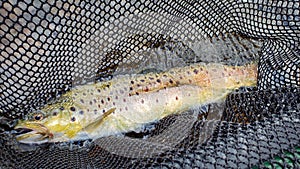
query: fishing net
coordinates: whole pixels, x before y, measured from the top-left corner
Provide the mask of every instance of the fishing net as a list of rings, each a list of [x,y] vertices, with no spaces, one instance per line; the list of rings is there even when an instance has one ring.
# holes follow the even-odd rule
[[[0,168],[182,168],[245,168],[300,167],[300,88],[300,28],[299,1],[242,0],[236,1],[217,0],[213,1],[97,1],[71,0],[62,1],[46,0],[27,0],[23,1],[11,0],[0,1],[0,55],[1,64],[0,73]],[[31,110],[37,109],[75,86],[95,81],[107,80],[119,74],[132,74],[163,71],[175,67],[184,66],[198,62],[216,62],[231,65],[243,65],[253,62],[258,62],[258,85],[253,88],[240,88],[227,96],[226,101],[204,105],[198,109],[185,112],[179,115],[172,115],[151,124],[147,124],[143,132],[137,133],[125,133],[124,137],[110,136],[92,140],[65,143],[47,143],[39,145],[31,145],[21,144],[16,141],[13,128],[17,120],[23,117]]]

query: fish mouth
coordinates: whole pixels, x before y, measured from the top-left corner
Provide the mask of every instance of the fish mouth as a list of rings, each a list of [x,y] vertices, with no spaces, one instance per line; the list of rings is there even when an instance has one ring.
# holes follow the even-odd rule
[[[17,134],[16,139],[21,142],[23,141],[30,142],[32,141],[33,142],[39,141],[47,139],[52,139],[53,137],[53,133],[50,132],[48,128],[44,125],[39,123],[20,123],[16,126],[15,127],[16,132],[17,130]]]

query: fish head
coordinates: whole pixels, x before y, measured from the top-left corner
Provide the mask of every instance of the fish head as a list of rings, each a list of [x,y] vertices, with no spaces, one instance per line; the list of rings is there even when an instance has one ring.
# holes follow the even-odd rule
[[[27,114],[23,120],[19,120],[17,126],[16,124],[15,129],[23,130],[28,132],[17,135],[17,140],[22,143],[33,143],[56,142],[61,142],[71,140],[82,128],[81,124],[76,120],[76,117],[72,116],[73,112],[72,110],[76,109],[74,105],[69,103],[59,103],[55,104],[49,105],[44,106],[41,110],[31,112]]]

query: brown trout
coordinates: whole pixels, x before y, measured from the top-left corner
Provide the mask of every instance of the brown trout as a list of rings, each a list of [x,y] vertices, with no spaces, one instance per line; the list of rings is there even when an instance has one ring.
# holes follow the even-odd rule
[[[61,96],[56,102],[46,105],[38,111],[32,112],[27,115],[24,120],[20,120],[15,128],[21,128],[30,129],[30,132],[18,135],[17,138],[20,142],[27,143],[62,142],[73,140],[94,139],[106,136],[119,134],[131,131],[139,131],[146,124],[162,118],[171,114],[181,113],[198,105],[202,105],[217,101],[225,97],[229,92],[242,86],[255,86],[257,81],[257,64],[251,64],[244,66],[227,66],[220,64],[204,64],[200,63],[184,67],[174,68],[164,72],[158,73],[139,74],[131,75],[119,75],[110,80],[76,87]]]

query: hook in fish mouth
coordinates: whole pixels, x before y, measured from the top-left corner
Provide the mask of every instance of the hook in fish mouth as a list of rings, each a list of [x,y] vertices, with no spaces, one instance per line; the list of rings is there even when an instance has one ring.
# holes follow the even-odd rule
[[[53,133],[50,132],[48,128],[44,125],[43,124],[30,122],[31,123],[26,122],[28,123],[21,123],[16,126],[15,129],[20,131],[20,132],[16,137],[18,141],[20,141],[37,135],[41,135],[40,140],[47,139],[45,138],[52,139],[53,137]]]

